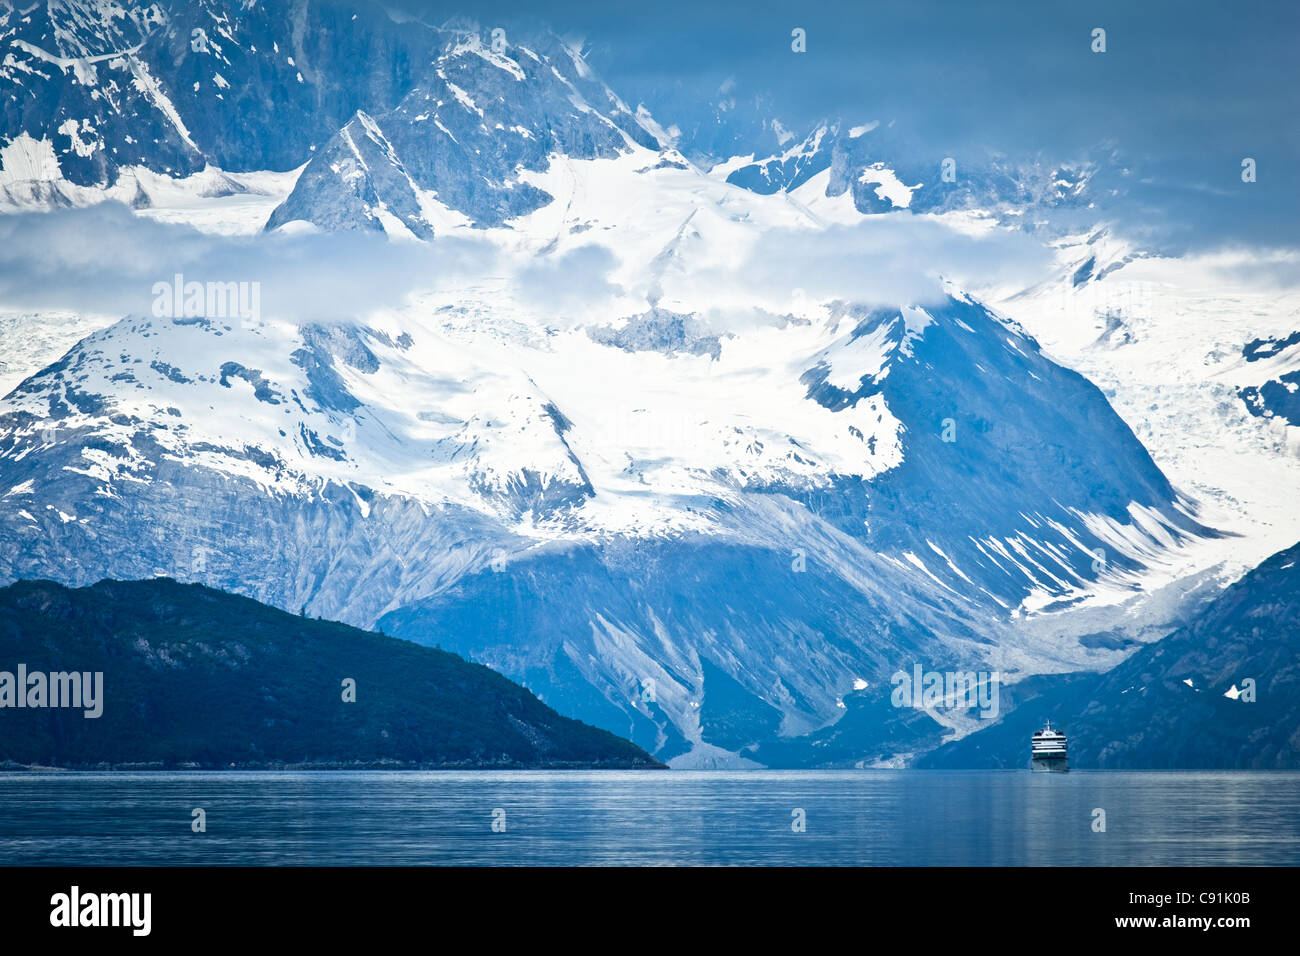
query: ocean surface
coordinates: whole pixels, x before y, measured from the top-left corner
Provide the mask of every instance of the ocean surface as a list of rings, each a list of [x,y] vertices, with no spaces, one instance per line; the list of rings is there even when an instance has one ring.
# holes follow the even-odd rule
[[[0,773],[0,865],[342,865],[675,865],[1223,865],[1300,864],[1300,772],[950,772],[936,771],[692,772],[688,771],[356,772]],[[196,807],[206,814],[206,832],[193,832]]]

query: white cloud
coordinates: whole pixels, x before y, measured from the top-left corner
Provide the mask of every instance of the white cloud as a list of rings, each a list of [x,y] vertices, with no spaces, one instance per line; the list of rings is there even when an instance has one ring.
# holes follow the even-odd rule
[[[1050,252],[1028,235],[997,230],[976,236],[953,229],[936,218],[901,214],[865,217],[859,224],[821,229],[782,229],[763,232],[747,250],[738,268],[729,271],[705,270],[665,278],[665,298],[709,310],[726,311],[736,308],[738,294],[750,306],[781,312],[797,299],[814,301],[841,300],[869,305],[926,304],[942,300],[945,280],[966,287],[1037,281],[1051,261]]]
[[[378,308],[400,305],[409,293],[455,276],[492,273],[499,253],[483,240],[442,239],[432,243],[392,243],[380,234],[352,232],[238,237],[204,234],[188,226],[163,223],[135,216],[122,204],[103,203],[92,207],[0,216],[0,306],[28,309],[69,310],[112,315],[150,312],[153,284],[181,272],[189,282],[260,282],[263,316],[302,321],[323,321],[356,318]]]

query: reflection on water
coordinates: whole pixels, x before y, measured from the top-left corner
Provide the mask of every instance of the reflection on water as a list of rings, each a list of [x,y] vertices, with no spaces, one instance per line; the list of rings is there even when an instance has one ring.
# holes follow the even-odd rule
[[[0,864],[517,864],[1049,865],[1225,865],[1300,864],[1300,773],[1175,772],[1034,774],[1023,772],[862,771],[828,772],[536,772],[33,773],[0,775]],[[206,810],[207,833],[191,832],[192,810]],[[1093,832],[1094,809],[1105,810],[1106,832]],[[505,832],[493,832],[494,810],[504,810]],[[806,831],[792,830],[796,809],[804,810]]]

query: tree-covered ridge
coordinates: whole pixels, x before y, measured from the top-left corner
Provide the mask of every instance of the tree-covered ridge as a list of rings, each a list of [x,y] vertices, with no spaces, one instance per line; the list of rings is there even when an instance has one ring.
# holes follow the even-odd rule
[[[30,673],[103,672],[102,715],[94,719],[73,707],[0,707],[0,763],[76,768],[135,766],[225,768],[292,766],[350,767],[655,767],[660,765],[632,743],[554,712],[528,691],[491,670],[447,652],[334,623],[297,616],[217,590],[162,578],[131,582],[107,580],[73,590],[49,581],[21,581],[0,590],[0,671],[16,675],[20,663]]]

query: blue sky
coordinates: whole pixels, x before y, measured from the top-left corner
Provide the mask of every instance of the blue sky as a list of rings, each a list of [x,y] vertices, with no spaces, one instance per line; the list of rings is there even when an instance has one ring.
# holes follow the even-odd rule
[[[457,12],[487,25],[540,18],[561,33],[583,38],[590,61],[625,99],[646,104],[665,125],[717,102],[719,86],[730,79],[737,99],[760,97],[787,128],[806,128],[822,118],[892,121],[918,152],[942,156],[994,151],[1014,156],[1066,160],[1103,145],[1117,149],[1134,171],[1132,194],[1114,210],[1136,230],[1152,227],[1171,241],[1206,246],[1232,241],[1300,246],[1300,66],[1300,2],[1122,2],[873,0],[795,3],[661,0],[630,5],[562,0],[555,2],[407,0],[435,19]],[[808,53],[791,53],[790,30],[798,26],[808,31]],[[1242,158],[1257,160],[1257,183],[1241,182]],[[1106,29],[1107,53],[1090,50],[1094,27]]]

